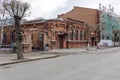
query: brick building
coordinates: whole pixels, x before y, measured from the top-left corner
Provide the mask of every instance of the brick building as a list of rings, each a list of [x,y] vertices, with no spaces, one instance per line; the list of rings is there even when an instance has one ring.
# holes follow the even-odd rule
[[[23,31],[23,40],[22,45],[23,43],[25,50],[23,51],[27,52],[31,52],[33,47],[34,50],[35,49],[43,50],[45,46],[49,46],[50,49],[54,49],[71,48],[85,48],[87,46],[88,40],[88,28],[85,24],[84,22],[76,20],[69,18],[65,19],[60,18],[56,19],[42,20],[35,20],[24,22],[21,26],[21,27]],[[5,26],[4,29],[4,37],[3,44],[6,45],[12,45],[10,44],[15,42],[15,40],[14,27],[12,26]]]
[[[23,34],[23,43],[25,50],[24,50],[25,52],[32,51],[32,49],[36,49],[43,50],[45,46],[49,46],[50,49],[54,49],[71,48],[83,48],[87,47],[87,46],[89,42],[92,46],[96,46],[96,45],[100,38],[99,35],[99,11],[96,9],[85,8],[81,7],[77,7],[75,6],[72,10],[64,14],[58,15],[58,18],[56,19],[51,19],[47,20],[41,19],[37,19],[25,22],[21,25],[21,27],[24,33]],[[3,44],[8,45],[12,45],[10,44],[15,42],[14,26],[7,26],[5,27],[4,28],[4,37]]]
[[[72,10],[64,14],[58,15],[58,18],[62,18],[65,19],[69,18],[81,21],[84,21],[86,23],[90,30],[89,30],[91,38],[90,38],[92,42],[92,46],[96,46],[96,44],[99,40],[100,39],[99,28],[99,22],[100,24],[99,17],[99,10],[95,9],[86,8],[82,7],[79,7],[75,6]]]

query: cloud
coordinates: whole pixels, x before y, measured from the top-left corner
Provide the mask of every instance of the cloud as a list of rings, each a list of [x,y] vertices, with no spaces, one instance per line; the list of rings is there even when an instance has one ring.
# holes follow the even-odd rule
[[[99,9],[99,3],[100,3],[108,8],[109,4],[110,4],[114,7],[116,12],[119,13],[120,13],[120,10],[117,9],[120,9],[120,5],[119,7],[120,1],[116,0],[91,0],[93,1],[89,0],[21,0],[24,1],[27,1],[29,4],[30,2],[31,8],[30,7],[31,14],[30,18],[33,19],[38,17],[49,18],[56,18],[58,14],[60,14],[65,13],[69,11],[74,7],[72,6],[77,6],[90,8]]]
[[[40,17],[49,18],[53,17],[53,14],[57,12],[55,11],[65,6],[68,0],[23,0],[26,1],[29,3],[30,3],[31,7],[30,9],[31,13],[31,18],[35,18]]]

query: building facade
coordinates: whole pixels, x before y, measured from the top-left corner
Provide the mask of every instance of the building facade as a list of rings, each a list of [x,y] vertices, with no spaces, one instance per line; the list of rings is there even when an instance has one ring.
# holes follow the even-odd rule
[[[105,7],[104,6],[102,7],[100,3],[99,13],[100,11],[100,27],[101,25],[100,29],[101,33],[100,36],[101,34],[101,39],[104,40],[110,40],[114,41],[114,30],[120,30],[120,21],[119,16],[114,13],[114,9],[113,6],[112,8],[110,4],[108,9]],[[119,35],[116,37],[120,37]]]
[[[104,40],[114,42],[115,44],[115,42],[120,45],[120,20],[119,16],[114,13],[114,9],[110,4],[108,9],[100,4],[99,7],[99,9],[92,9],[88,8],[80,7],[75,6],[72,10],[64,14],[58,15],[58,18],[62,18],[65,19],[69,18],[77,20],[84,21],[90,29],[89,31],[90,33],[90,39],[92,43],[92,46],[96,46],[96,43],[100,42]],[[107,43],[109,43],[108,41]]]
[[[99,10],[95,9],[85,8],[81,7],[77,7],[75,6],[72,10],[64,14],[58,15],[58,18],[56,19],[51,19],[47,20],[43,19],[37,19],[29,21],[22,23],[21,27],[23,31],[23,43],[22,43],[24,47],[26,52],[28,51],[32,51],[32,49],[35,49],[44,50],[45,46],[48,46],[50,50],[54,49],[73,48],[83,48],[87,47],[88,44],[90,44],[90,46],[96,46],[98,42],[102,39],[110,39],[112,40],[114,36],[113,32],[114,28],[116,30],[120,28],[119,18],[113,15],[109,15],[112,13],[110,12],[109,14],[101,8],[101,6]],[[4,28],[4,33],[3,44],[6,45],[11,45],[11,43],[15,43],[15,39],[14,28],[13,26],[7,26],[5,27]],[[110,8],[111,10],[113,9],[111,8]]]
[[[69,18],[81,21],[84,21],[89,28],[89,33],[90,39],[92,43],[91,45],[94,46],[96,46],[100,39],[100,30],[99,29],[100,25],[98,24],[100,24],[99,17],[99,10],[95,9],[86,8],[82,7],[79,7],[75,6],[72,10],[64,14],[58,15],[58,18],[62,18],[65,19]]]
[[[22,43],[25,50],[23,51],[27,52],[31,52],[33,48],[34,49],[44,50],[45,46],[48,46],[50,50],[51,49],[55,49],[72,48],[83,48],[87,47],[88,41],[88,28],[85,24],[84,22],[72,19],[61,19],[57,18],[59,19],[40,20],[35,20],[24,22],[21,26],[21,27],[23,31],[22,36],[23,34],[23,41]],[[3,44],[6,45],[10,45],[15,43],[15,39],[14,28],[13,26],[5,26],[4,29],[4,35]]]

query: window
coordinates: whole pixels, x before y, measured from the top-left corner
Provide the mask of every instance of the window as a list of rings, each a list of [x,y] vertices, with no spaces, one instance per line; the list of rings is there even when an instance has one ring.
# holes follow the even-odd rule
[[[70,35],[70,40],[73,40],[74,32],[72,29]]]
[[[81,35],[83,34],[81,30],[80,32],[80,39],[81,41],[83,36]]]
[[[107,36],[107,40],[109,40],[109,36]]]
[[[76,30],[75,39],[78,40],[78,30]]]
[[[6,44],[7,38],[7,33],[3,33],[3,42],[5,42]]]
[[[15,32],[11,32],[11,39],[14,44],[15,41]]]
[[[39,41],[43,41],[43,34],[39,34],[38,37]]]
[[[84,33],[84,40],[86,40],[86,30]]]
[[[103,41],[104,40],[104,36],[102,36]]]

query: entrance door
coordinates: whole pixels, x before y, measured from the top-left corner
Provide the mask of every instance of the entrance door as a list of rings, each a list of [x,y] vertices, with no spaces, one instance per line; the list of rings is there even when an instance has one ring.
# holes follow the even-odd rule
[[[41,50],[43,50],[44,46],[44,35],[43,34],[39,34],[38,37],[38,42],[40,51]]]
[[[92,47],[95,46],[95,37],[91,37],[92,45]]]
[[[59,48],[62,49],[63,47],[63,36],[61,35],[59,35]]]

